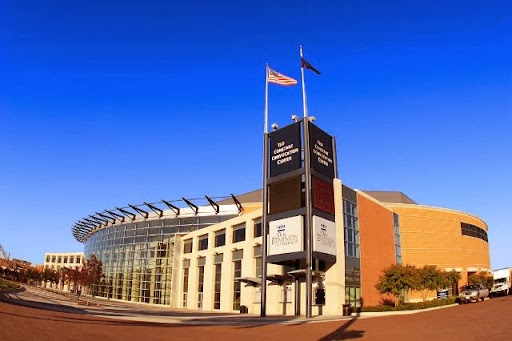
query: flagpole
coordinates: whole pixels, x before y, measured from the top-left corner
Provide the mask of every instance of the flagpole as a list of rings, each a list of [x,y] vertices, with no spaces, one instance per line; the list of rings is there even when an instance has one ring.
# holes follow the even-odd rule
[[[268,133],[268,83],[269,67],[267,62],[265,72],[265,100],[264,119],[264,132],[265,134]]]
[[[261,290],[260,317],[266,317],[267,285],[267,226],[268,192],[268,161],[269,157],[268,152],[269,152],[268,141],[269,140],[268,133],[268,88],[269,68],[267,63],[266,67],[265,94],[264,126],[263,157],[263,185],[262,202],[263,200],[262,213],[262,256],[261,258],[262,266]]]
[[[304,71],[303,62],[302,64],[303,54],[302,46],[301,44],[299,50],[300,48],[301,66],[302,86],[303,107],[304,117],[305,119],[308,115],[307,108],[307,103],[305,86]]]

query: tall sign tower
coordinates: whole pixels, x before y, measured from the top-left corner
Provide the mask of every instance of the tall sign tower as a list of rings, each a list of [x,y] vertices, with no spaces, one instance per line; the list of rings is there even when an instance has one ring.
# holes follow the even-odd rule
[[[305,283],[306,292],[305,297],[306,317],[312,317],[313,291],[313,278],[319,274],[325,266],[336,262],[336,240],[333,178],[337,177],[337,168],[335,139],[312,123],[312,117],[304,117],[303,119],[264,135],[263,217],[262,221],[267,238],[263,238],[263,250],[261,316],[266,316],[266,299],[267,263],[284,265],[295,270],[287,272],[295,278],[295,314],[300,315],[300,283]]]

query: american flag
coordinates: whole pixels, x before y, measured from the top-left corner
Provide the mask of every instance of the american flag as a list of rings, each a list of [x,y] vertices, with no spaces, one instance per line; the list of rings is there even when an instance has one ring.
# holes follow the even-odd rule
[[[298,81],[294,79],[269,68],[268,81],[270,83],[272,83],[287,86],[296,85]]]

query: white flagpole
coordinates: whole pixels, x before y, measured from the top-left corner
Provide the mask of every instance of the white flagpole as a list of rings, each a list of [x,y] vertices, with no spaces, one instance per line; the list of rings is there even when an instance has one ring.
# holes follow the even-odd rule
[[[264,133],[268,133],[268,85],[269,71],[269,67],[267,62],[266,66],[265,77],[265,100],[264,119]]]
[[[307,102],[305,86],[304,71],[303,65],[302,62],[303,54],[302,45],[300,45],[300,49],[301,65],[302,86],[303,104],[304,118],[308,117],[307,106]]]

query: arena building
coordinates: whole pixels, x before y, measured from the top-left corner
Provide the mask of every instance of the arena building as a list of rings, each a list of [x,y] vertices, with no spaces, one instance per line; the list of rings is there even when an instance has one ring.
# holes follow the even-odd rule
[[[188,199],[131,205],[90,215],[75,224],[72,232],[78,241],[85,243],[85,257],[95,254],[102,262],[105,276],[97,290],[97,295],[114,299],[206,311],[259,313],[261,296],[262,250],[262,194],[259,190],[241,195],[218,198]],[[433,265],[445,270],[455,270],[461,274],[461,281],[453,284],[453,292],[466,283],[469,274],[480,271],[489,271],[490,265],[487,234],[488,228],[484,221],[468,213],[442,208],[419,205],[401,192],[355,190],[343,185],[339,179],[333,179],[334,193],[337,261],[329,263],[317,259],[313,267],[313,314],[340,315],[344,304],[356,306],[380,304],[382,297],[374,287],[383,269],[392,264]],[[267,314],[293,315],[297,310],[304,313],[304,273],[299,266],[268,264],[267,289]]]

